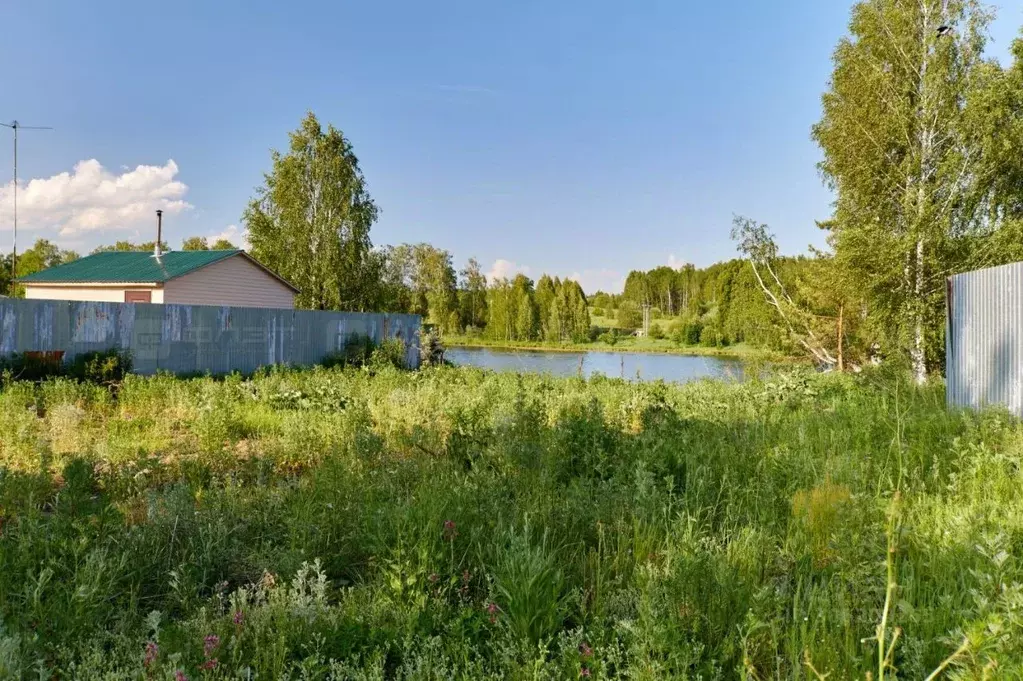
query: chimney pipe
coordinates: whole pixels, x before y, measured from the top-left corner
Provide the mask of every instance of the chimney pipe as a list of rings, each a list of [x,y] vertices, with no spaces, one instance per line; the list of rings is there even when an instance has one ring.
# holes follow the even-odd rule
[[[161,248],[162,232],[162,210],[158,209],[156,210],[157,222],[157,237],[154,249],[154,257],[160,258],[162,254]]]

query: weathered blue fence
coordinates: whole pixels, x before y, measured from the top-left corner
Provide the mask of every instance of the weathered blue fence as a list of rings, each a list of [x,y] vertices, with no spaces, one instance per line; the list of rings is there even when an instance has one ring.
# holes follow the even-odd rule
[[[5,299],[0,297],[0,356],[16,352],[63,352],[65,361],[83,352],[115,349],[131,352],[135,372],[147,374],[162,370],[178,373],[207,372],[217,373],[248,372],[272,364],[311,365],[342,349],[355,336],[368,337],[377,343],[385,339],[400,338],[407,348],[406,361],[411,368],[419,365],[418,334],[421,323],[419,315],[359,313],[254,308]]]

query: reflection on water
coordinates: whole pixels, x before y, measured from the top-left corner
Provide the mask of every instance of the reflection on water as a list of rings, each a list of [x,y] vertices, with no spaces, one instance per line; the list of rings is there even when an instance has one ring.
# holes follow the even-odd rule
[[[596,351],[590,352],[559,352],[512,350],[481,348],[448,348],[444,357],[457,365],[473,366],[502,371],[512,371],[530,373],[548,373],[555,376],[575,376],[581,374],[587,377],[597,374],[632,379],[686,382],[703,378],[727,378],[742,380],[742,364],[737,360],[712,357]]]

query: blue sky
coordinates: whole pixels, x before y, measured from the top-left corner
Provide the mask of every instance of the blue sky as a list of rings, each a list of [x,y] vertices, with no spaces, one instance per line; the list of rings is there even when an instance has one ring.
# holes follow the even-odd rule
[[[152,209],[166,206],[165,227],[173,246],[188,235],[234,234],[245,205],[269,164],[269,148],[282,146],[307,109],[339,127],[352,140],[382,217],[372,232],[375,244],[427,241],[451,251],[459,268],[470,255],[496,271],[577,275],[587,290],[616,288],[629,270],[685,261],[705,265],[734,255],[728,232],[733,212],[770,223],[786,253],[824,242],[813,220],[828,217],[830,198],[814,167],[820,156],[809,135],[831,67],[830,54],[847,25],[849,4],[835,0],[729,3],[682,3],[677,0],[537,2],[196,2],[154,3],[53,1],[16,3],[4,9],[0,61],[0,120],[54,126],[55,131],[23,131],[18,169],[22,184],[35,177],[31,198],[23,191],[19,238],[22,247],[40,235],[81,250],[119,239],[152,239]],[[995,55],[1004,55],[1023,20],[1023,0],[1003,1],[993,31]],[[0,208],[0,251],[10,249],[10,213]],[[11,181],[7,150],[0,157],[0,186]]]

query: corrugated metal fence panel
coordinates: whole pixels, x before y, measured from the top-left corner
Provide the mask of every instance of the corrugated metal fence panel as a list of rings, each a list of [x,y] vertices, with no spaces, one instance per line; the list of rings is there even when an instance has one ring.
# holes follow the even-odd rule
[[[948,283],[948,313],[946,343],[946,372],[947,400],[950,406],[982,407],[986,405],[1003,405],[1015,414],[1023,417],[1023,262],[952,276]]]
[[[408,365],[419,366],[418,335],[421,319],[418,315],[199,306],[0,299],[0,355],[31,351],[63,350],[67,359],[84,352],[115,349],[131,352],[136,372],[147,374],[162,370],[178,373],[227,373],[235,370],[247,373],[271,364],[311,365],[330,354],[339,351],[353,335],[369,336],[376,344],[387,338],[401,338],[406,345]]]

